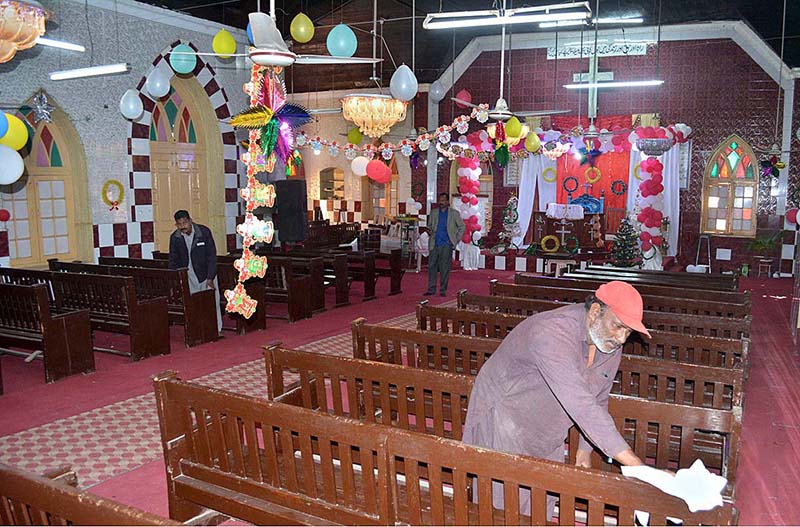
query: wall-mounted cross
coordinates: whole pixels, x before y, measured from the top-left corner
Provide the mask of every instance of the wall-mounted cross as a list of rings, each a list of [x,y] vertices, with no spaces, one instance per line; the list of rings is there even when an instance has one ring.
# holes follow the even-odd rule
[[[562,229],[554,231],[561,236],[561,245],[563,246],[565,245],[566,235],[573,232],[565,227],[569,226],[571,227],[574,225],[573,222],[569,222],[562,218],[557,224]]]

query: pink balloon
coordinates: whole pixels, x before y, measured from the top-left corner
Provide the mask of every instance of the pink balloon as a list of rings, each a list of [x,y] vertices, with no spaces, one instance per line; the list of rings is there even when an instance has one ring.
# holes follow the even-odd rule
[[[462,196],[461,199],[462,203],[465,203],[463,204],[469,203],[470,200],[471,199],[466,196]]]
[[[642,244],[641,246],[643,251],[649,251],[651,248],[652,250],[652,244],[649,242],[642,242]]]
[[[660,246],[659,247],[663,244],[663,237],[661,236],[656,236],[651,239],[651,243],[656,246]]]
[[[387,165],[381,161],[377,160],[372,160],[367,165],[367,176],[379,183],[384,184],[391,180],[391,171]]]
[[[462,89],[456,94],[456,98],[466,102],[471,103],[472,99],[471,95],[466,89]],[[456,104],[458,107],[463,109],[469,107],[456,101]]]
[[[472,197],[470,200],[470,205],[474,206],[478,205],[478,198],[476,197]]]
[[[786,211],[785,218],[789,223],[796,224],[797,222],[798,208],[793,208]]]
[[[645,231],[639,234],[639,238],[644,242],[646,242],[650,241],[651,237],[652,237],[650,233]]]
[[[462,237],[462,242],[466,243],[470,243],[471,241],[471,237],[470,233],[465,232]]]
[[[653,183],[657,185],[662,183],[663,181],[663,175],[660,173],[654,173],[651,179]]]

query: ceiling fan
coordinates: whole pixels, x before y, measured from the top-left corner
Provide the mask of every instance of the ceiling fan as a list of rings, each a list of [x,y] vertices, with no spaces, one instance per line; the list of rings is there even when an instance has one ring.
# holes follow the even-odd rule
[[[571,110],[539,110],[517,111],[512,112],[504,96],[505,64],[505,53],[506,25],[501,25],[501,44],[500,83],[500,95],[493,108],[489,110],[488,116],[493,120],[504,122],[515,116],[524,121],[524,117],[540,116],[571,113]],[[453,96],[451,100],[461,105],[473,108],[478,108],[478,106]],[[506,0],[503,0],[503,11],[506,11]]]

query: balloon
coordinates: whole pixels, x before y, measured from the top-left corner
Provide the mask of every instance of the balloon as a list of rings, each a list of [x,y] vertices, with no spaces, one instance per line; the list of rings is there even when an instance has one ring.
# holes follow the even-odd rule
[[[333,28],[329,33],[327,39],[327,49],[332,56],[341,57],[352,57],[356,51],[358,43],[356,35],[351,28],[345,24],[341,23]]]
[[[414,207],[415,210],[419,212],[422,208],[422,203],[418,202],[415,202]]]
[[[456,98],[460,100],[468,103],[472,103],[472,98],[470,93],[467,90],[463,89],[456,94]],[[456,106],[463,109],[468,107],[468,106],[458,102],[456,102]]]
[[[143,114],[143,105],[138,92],[133,89],[128,89],[123,95],[119,104],[121,114],[127,119],[132,120],[138,119]]]
[[[373,160],[368,162],[366,169],[367,176],[379,183],[386,183],[391,177],[391,171],[386,164],[378,160]],[[388,173],[388,180],[387,177],[387,171]]]
[[[473,196],[470,200],[469,199],[470,205],[475,206],[478,204],[478,198]]]
[[[651,179],[654,183],[655,184],[661,184],[663,181],[663,175],[659,173],[657,173],[653,175]]]
[[[470,198],[466,196],[462,196],[461,199],[462,203],[466,204],[470,202]]]
[[[24,169],[24,163],[22,158],[17,151],[6,145],[0,145],[0,166],[3,168],[0,171],[0,185],[9,185],[14,183],[22,176]]]
[[[476,230],[472,235],[472,239],[477,242],[478,241],[482,238],[482,234],[480,230]]]
[[[251,25],[252,24],[248,23],[246,29],[247,36],[250,43],[250,44],[254,46],[254,39],[252,33]]]
[[[169,55],[169,63],[175,72],[181,74],[188,74],[194,71],[197,64],[197,58],[193,49],[187,45],[183,44],[180,44],[175,47]]]
[[[639,234],[640,241],[641,240],[644,242],[648,242],[651,240],[651,236],[649,232],[644,231]]]
[[[533,153],[539,151],[541,144],[539,136],[535,133],[531,132],[526,138],[525,142],[525,146],[526,150]]]
[[[301,12],[296,15],[293,19],[290,26],[290,34],[294,40],[300,43],[305,43],[310,41],[314,35],[314,26],[312,21],[306,14]]]
[[[461,210],[460,213],[460,215],[465,222],[470,215],[468,210]]]
[[[418,89],[418,81],[411,69],[403,63],[395,72],[392,76],[390,82],[390,92],[394,98],[403,101],[410,101],[416,96]]]
[[[153,98],[158,99],[167,95],[170,89],[170,80],[166,73],[156,67],[148,76],[145,85],[146,90]]]
[[[522,133],[522,126],[520,121],[516,116],[512,116],[505,124],[505,130],[507,137],[518,138]]]
[[[230,32],[222,28],[215,36],[212,41],[212,49],[220,58],[227,59],[236,52],[237,44]]]
[[[21,149],[27,144],[29,135],[28,129],[26,126],[20,119],[13,115],[9,114],[5,114],[8,124],[7,132],[0,139],[0,145],[4,145],[16,151]],[[5,169],[5,168],[1,163],[0,165]]]
[[[439,80],[435,80],[434,82],[430,84],[428,94],[432,102],[437,103],[443,100],[445,96],[446,92],[443,85]]]
[[[462,237],[462,242],[466,244],[471,242],[471,236],[469,233],[465,232]]]
[[[5,113],[1,112],[0,113],[0,138],[2,138],[6,133],[8,129],[8,120]]]
[[[363,135],[358,127],[353,127],[348,131],[347,138],[349,142],[355,145],[360,144],[363,139]]]
[[[5,209],[0,209],[0,222],[5,222],[9,220],[11,216],[9,211]]]
[[[792,224],[796,224],[797,222],[798,208],[794,208],[787,210],[785,216],[786,221]]]
[[[367,175],[367,166],[369,162],[368,158],[361,156],[357,156],[351,163],[351,168],[352,172],[356,175],[361,176]]]
[[[642,244],[641,246],[643,251],[646,252],[652,249],[652,244],[649,242],[642,242]]]
[[[661,236],[656,236],[651,239],[651,243],[656,246],[661,246],[663,242],[663,237]]]

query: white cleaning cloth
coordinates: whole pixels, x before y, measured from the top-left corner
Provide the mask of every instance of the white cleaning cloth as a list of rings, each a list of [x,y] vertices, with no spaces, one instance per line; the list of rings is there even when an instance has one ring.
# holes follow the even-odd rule
[[[723,504],[722,491],[727,483],[727,479],[708,471],[702,461],[698,459],[687,469],[681,469],[673,476],[661,470],[646,466],[622,466],[623,475],[641,480],[651,484],[666,493],[684,500],[691,512],[710,510]]]

